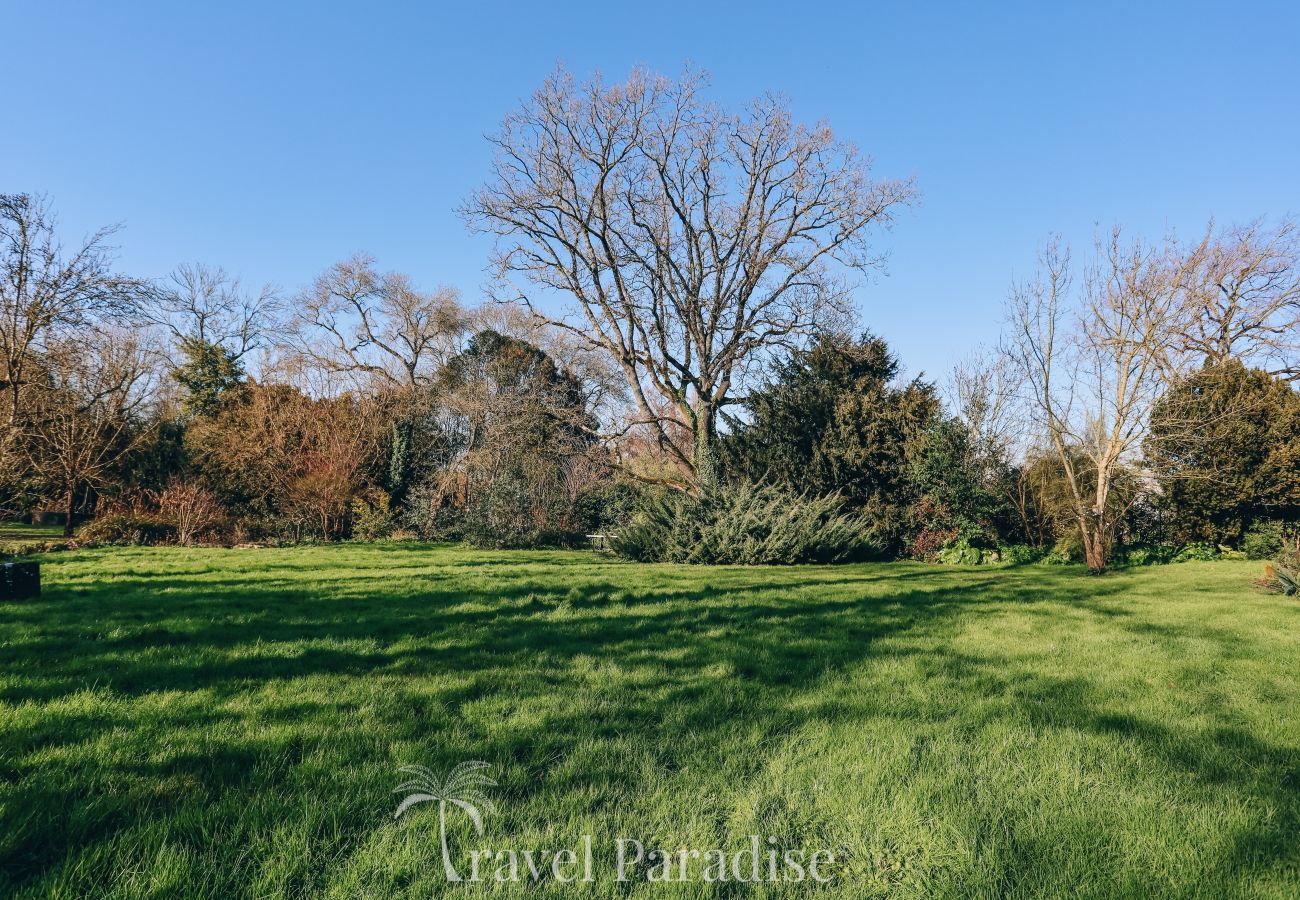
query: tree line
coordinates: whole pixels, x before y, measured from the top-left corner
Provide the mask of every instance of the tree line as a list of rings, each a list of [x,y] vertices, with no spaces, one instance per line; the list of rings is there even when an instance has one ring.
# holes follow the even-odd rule
[[[779,95],[731,111],[705,99],[705,78],[692,71],[675,80],[640,70],[623,82],[581,81],[559,70],[491,136],[491,174],[459,211],[471,229],[494,236],[490,295],[475,307],[448,286],[429,290],[361,255],[331,265],[300,291],[248,287],[216,266],[186,265],[153,281],[116,272],[108,228],[65,248],[48,199],[31,195],[0,196],[0,339],[5,407],[0,445],[0,502],[11,517],[56,509],[80,538],[106,541],[332,539],[401,533],[499,546],[569,545],[591,531],[616,532],[629,556],[753,562],[905,556],[978,559],[995,553],[1077,555],[1096,571],[1121,552],[1198,543],[1236,547],[1254,533],[1276,534],[1300,514],[1300,408],[1293,385],[1300,324],[1300,234],[1293,220],[1208,228],[1197,240],[1131,238],[1116,228],[1078,261],[1060,241],[1048,241],[1035,277],[1010,289],[1003,341],[957,367],[945,386],[909,379],[883,339],[858,329],[852,299],[857,277],[881,264],[880,236],[917,196],[911,181],[875,178],[868,160],[824,125],[800,125]]]

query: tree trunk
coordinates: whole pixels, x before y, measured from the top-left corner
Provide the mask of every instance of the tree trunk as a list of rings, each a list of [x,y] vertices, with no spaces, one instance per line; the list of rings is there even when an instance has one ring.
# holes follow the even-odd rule
[[[75,507],[76,491],[76,486],[75,484],[68,489],[65,507],[65,521],[63,531],[63,537],[70,538],[73,533],[73,519]]]
[[[1099,517],[1081,519],[1080,524],[1081,532],[1084,546],[1085,562],[1091,574],[1100,574],[1104,572],[1106,567],[1105,522]]]

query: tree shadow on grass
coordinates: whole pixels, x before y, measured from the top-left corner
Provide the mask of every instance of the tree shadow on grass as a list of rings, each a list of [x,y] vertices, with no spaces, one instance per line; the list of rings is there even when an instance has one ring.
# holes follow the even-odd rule
[[[912,663],[925,677],[957,686],[965,697],[1012,696],[1033,725],[1129,739],[1192,779],[1231,787],[1254,802],[1295,786],[1295,755],[1227,725],[1209,736],[1108,708],[1089,679],[1037,676],[1012,658],[958,652],[951,642],[972,619],[1014,611],[1048,627],[1065,612],[1139,632],[1150,626],[1110,602],[1124,582],[1021,570],[985,572],[880,566],[783,570],[644,568],[563,558],[564,570],[548,576],[546,557],[427,563],[427,548],[381,545],[361,555],[356,578],[320,578],[321,563],[269,559],[265,571],[234,575],[213,566],[188,574],[115,573],[112,583],[52,587],[44,601],[3,611],[16,636],[0,648],[0,668],[14,674],[0,685],[0,697],[11,703],[55,701],[91,687],[121,701],[100,715],[61,710],[47,726],[4,736],[11,808],[42,810],[0,842],[0,855],[17,886],[42,876],[77,848],[101,846],[112,860],[115,836],[152,816],[164,818],[216,794],[254,798],[267,788],[265,767],[290,768],[320,741],[311,728],[343,718],[375,698],[367,726],[387,739],[430,745],[429,765],[452,766],[461,747],[535,771],[573,751],[575,741],[637,740],[669,768],[698,760],[701,737],[743,728],[774,737],[812,724],[853,726],[868,717],[895,717],[908,722],[957,718],[964,727],[981,727],[978,713],[920,700],[901,707],[882,698],[825,692],[839,675],[882,658]],[[132,786],[100,815],[68,813],[86,784],[75,752],[111,733],[137,730],[177,744],[159,759],[124,758],[105,762],[92,779]],[[1282,832],[1296,825],[1294,797],[1275,821],[1237,838],[1224,867],[1294,859]],[[627,761],[610,753],[546,786],[609,796],[628,780]],[[181,704],[146,717],[131,704],[158,692],[189,692],[207,707]],[[539,712],[500,729],[460,714],[474,705]],[[566,707],[554,698],[609,681],[609,702]],[[356,824],[335,836],[339,858],[368,838],[369,818],[358,811]],[[293,701],[267,691],[299,683],[309,693]],[[346,760],[360,768],[390,765],[385,757]],[[477,574],[471,582],[442,577],[460,567]],[[176,785],[174,796],[156,796],[149,785]],[[538,787],[512,783],[522,800]],[[1026,861],[1009,857],[998,863],[1009,871]],[[218,849],[234,862],[245,849]],[[1209,748],[1226,742],[1235,757]],[[36,769],[26,759],[55,759]],[[283,573],[311,573],[306,582]]]

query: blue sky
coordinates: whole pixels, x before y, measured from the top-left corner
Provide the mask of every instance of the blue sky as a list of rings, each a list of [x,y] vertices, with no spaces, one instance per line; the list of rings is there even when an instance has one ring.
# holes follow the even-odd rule
[[[1031,270],[1037,246],[1053,230],[1077,245],[1089,243],[1097,224],[1119,223],[1145,234],[1199,231],[1212,214],[1222,222],[1300,212],[1300,3],[938,4],[657,3],[525,4],[18,2],[0,1],[9,82],[0,141],[0,190],[50,193],[70,235],[118,220],[121,267],[151,277],[189,260],[220,265],[248,280],[298,288],[332,261],[362,249],[427,286],[454,284],[472,301],[480,298],[488,244],[468,233],[453,209],[487,174],[489,152],[483,136],[561,60],[576,73],[620,77],[638,63],[675,75],[687,60],[711,72],[715,97],[736,103],[768,89],[784,91],[805,120],[823,119],[874,157],[879,175],[917,177],[924,201],[883,238],[889,272],[858,291],[862,322],[891,340],[909,370],[939,376],[977,343],[995,341],[1008,284]]]

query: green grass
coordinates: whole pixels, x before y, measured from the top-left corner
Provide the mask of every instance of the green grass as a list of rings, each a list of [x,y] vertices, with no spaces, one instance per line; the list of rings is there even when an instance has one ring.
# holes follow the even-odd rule
[[[443,881],[435,810],[423,805],[394,823],[398,766],[418,762],[440,771],[471,758],[491,762],[500,781],[480,839],[463,815],[452,816],[449,840],[461,865],[471,847],[560,848],[594,835],[597,882],[580,890],[544,883],[528,896],[1252,897],[1300,895],[1300,604],[1251,589],[1252,563],[1193,563],[1089,577],[1072,568],[977,570],[904,564],[752,570],[635,565],[578,553],[495,553],[398,544],[255,550],[143,549],[45,555],[43,600],[0,605],[0,895],[82,897],[460,896]],[[830,885],[654,884],[612,881],[612,839],[627,835],[654,846],[741,849],[752,832],[787,846],[835,851]],[[466,896],[525,895],[481,885]]]
[[[63,526],[55,525],[34,525],[17,522],[2,522],[0,526],[0,550],[5,544],[24,543],[34,543],[46,541],[63,541]]]

